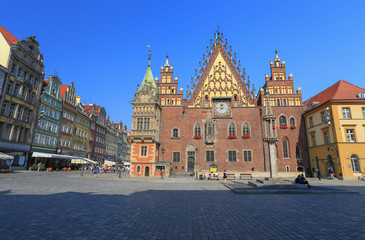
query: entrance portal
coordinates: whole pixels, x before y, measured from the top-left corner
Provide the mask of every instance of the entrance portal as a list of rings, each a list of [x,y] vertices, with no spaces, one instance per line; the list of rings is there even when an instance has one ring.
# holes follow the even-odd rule
[[[195,158],[191,156],[189,156],[188,159],[188,167],[187,171],[190,172],[194,172],[194,168]]]
[[[145,169],[145,176],[149,176],[149,172],[150,170],[149,166],[146,166]]]

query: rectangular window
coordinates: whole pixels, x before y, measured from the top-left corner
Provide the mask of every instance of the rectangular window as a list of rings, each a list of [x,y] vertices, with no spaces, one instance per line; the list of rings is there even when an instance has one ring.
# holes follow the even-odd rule
[[[9,94],[10,96],[12,85],[10,82],[7,87],[6,94]]]
[[[244,162],[252,162],[252,151],[250,150],[244,150],[243,153],[244,158]]]
[[[147,146],[141,146],[141,156],[147,156]]]
[[[21,120],[22,116],[23,108],[21,107],[19,107],[17,113],[17,117],[15,117],[19,120]]]
[[[10,106],[8,117],[13,118],[16,105],[12,104]]]
[[[35,137],[35,143],[39,143],[39,139],[40,135],[38,134],[36,134]]]
[[[18,97],[19,92],[20,88],[20,87],[17,83],[14,88],[13,96]]]
[[[354,131],[353,129],[346,129],[347,138],[348,142],[355,142],[355,138]]]
[[[316,146],[316,142],[315,135],[313,135],[311,136],[312,140],[312,145],[315,146]]]
[[[137,121],[137,129],[140,130],[142,129],[143,122],[143,118],[138,118]]]
[[[329,133],[327,132],[325,132],[324,135],[325,144],[329,144]]]
[[[1,115],[4,116],[5,116],[7,107],[9,103],[8,102],[4,102],[4,103],[1,110]]]
[[[362,108],[363,116],[364,119],[365,117],[365,108]]]
[[[232,162],[236,162],[237,160],[237,151],[228,151],[228,161]]]
[[[150,118],[145,118],[144,121],[144,129],[147,130],[150,128]]]
[[[41,144],[45,144],[46,137],[43,135],[41,137]]]
[[[214,151],[209,150],[211,151],[206,151],[206,161],[209,162],[214,162]]]
[[[343,114],[343,118],[346,119],[351,119],[350,108],[342,108]]]
[[[327,120],[326,116],[326,112],[321,112],[321,116],[322,122],[323,123],[325,124]]]
[[[173,152],[173,162],[180,162],[180,152]]]

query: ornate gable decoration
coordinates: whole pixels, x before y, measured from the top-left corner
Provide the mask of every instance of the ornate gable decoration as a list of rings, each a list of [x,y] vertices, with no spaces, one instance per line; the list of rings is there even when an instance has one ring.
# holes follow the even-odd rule
[[[222,46],[218,42],[218,44],[209,62],[189,103],[189,107],[212,107],[212,98],[231,98],[235,106],[255,106],[255,103],[245,85],[242,81],[238,73]]]
[[[152,88],[148,85],[142,85],[136,93],[134,98],[133,103],[159,103],[159,95],[158,91],[156,92],[154,88]]]

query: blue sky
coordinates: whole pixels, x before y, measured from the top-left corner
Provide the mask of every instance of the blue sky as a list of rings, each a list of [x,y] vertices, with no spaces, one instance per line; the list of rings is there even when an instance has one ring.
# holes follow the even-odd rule
[[[293,73],[295,87],[302,87],[303,101],[318,93],[341,79],[365,88],[365,43],[365,1],[107,1],[26,1],[20,0],[15,3],[11,1],[4,1],[1,6],[0,24],[19,39],[35,34],[44,57],[46,76],[57,72],[65,85],[74,81],[77,93],[85,103],[95,103],[105,107],[112,120],[125,122],[130,130],[131,123],[132,107],[129,103],[133,98],[136,86],[142,82],[148,62],[148,44],[152,44],[152,71],[154,76],[160,77],[160,68],[164,63],[168,52],[170,64],[174,66],[174,76],[179,77],[179,88],[184,86],[184,92],[195,72],[218,25],[244,67],[256,89],[264,84],[264,74],[270,72],[269,61],[273,60],[276,47],[282,60],[286,60],[287,74]]]

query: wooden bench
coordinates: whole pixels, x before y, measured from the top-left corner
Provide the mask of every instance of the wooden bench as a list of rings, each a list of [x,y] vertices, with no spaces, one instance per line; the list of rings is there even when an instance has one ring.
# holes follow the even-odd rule
[[[252,179],[252,174],[250,173],[241,173],[240,175],[240,179],[242,179],[244,177],[250,177],[248,178]]]
[[[227,173],[227,180],[229,177],[233,177],[234,181],[236,176],[235,174],[231,174]]]

